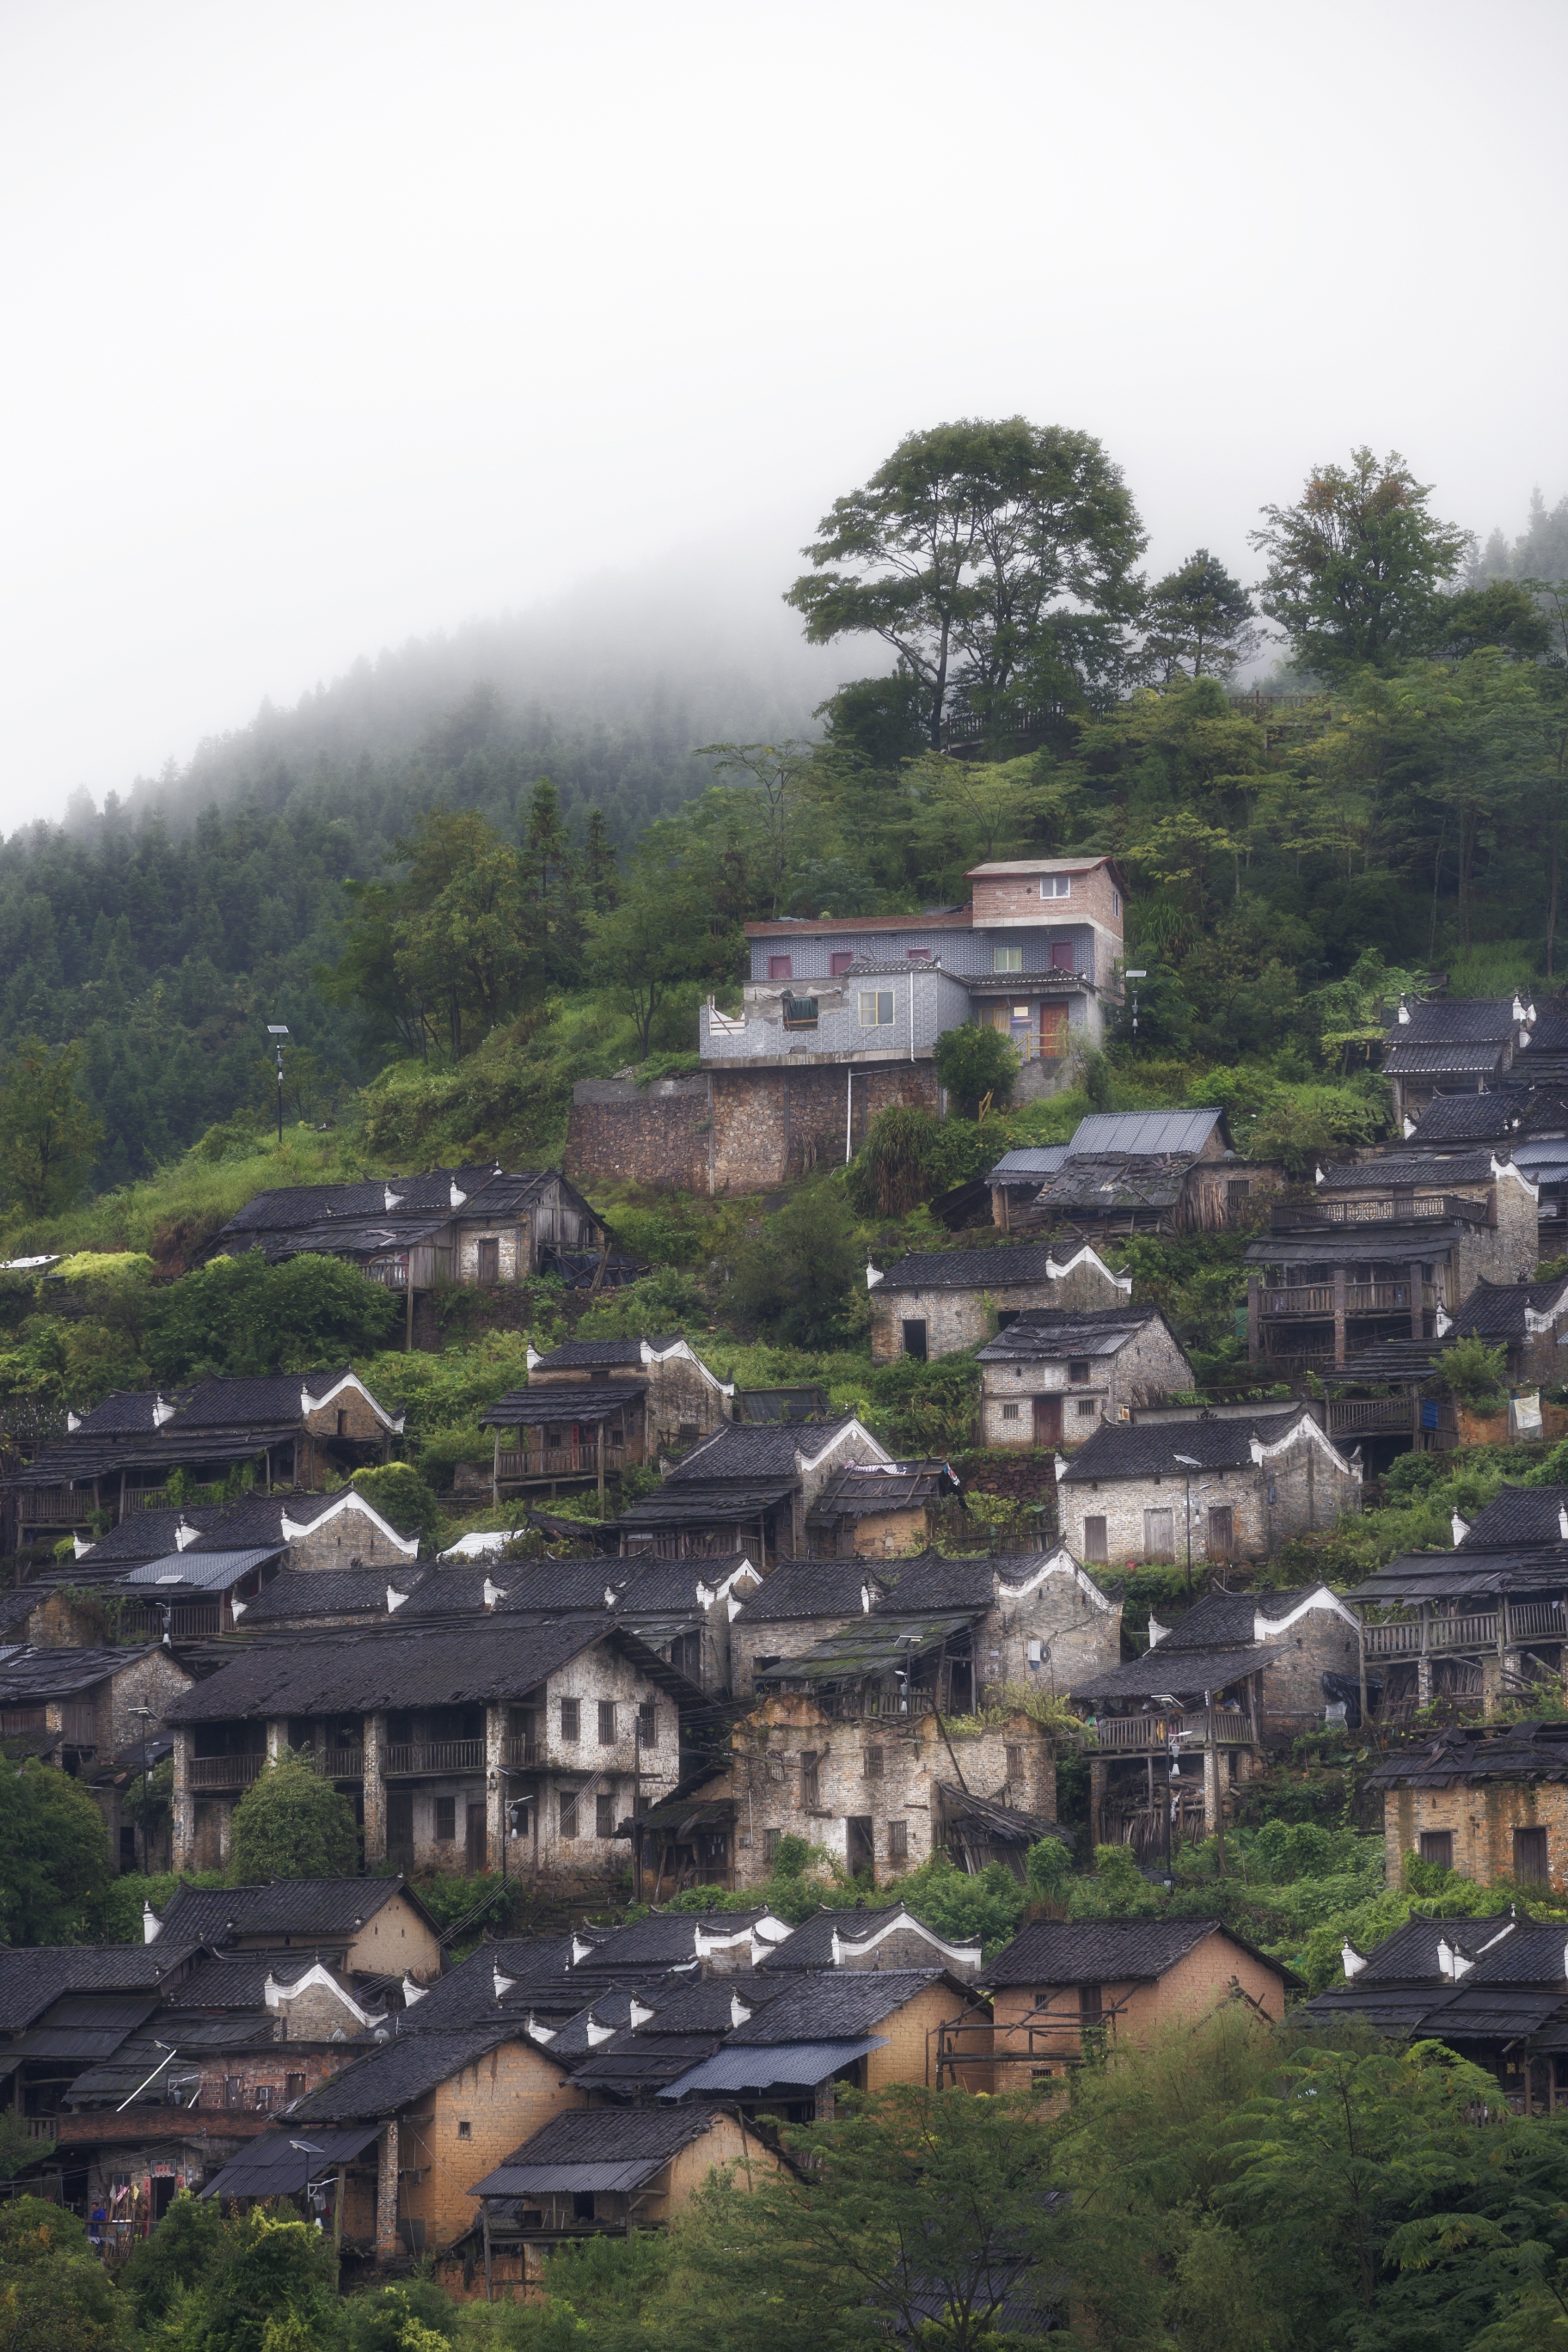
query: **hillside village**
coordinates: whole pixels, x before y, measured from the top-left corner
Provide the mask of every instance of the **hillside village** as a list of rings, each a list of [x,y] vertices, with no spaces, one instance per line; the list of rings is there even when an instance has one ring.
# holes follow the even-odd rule
[[[246,2208],[295,2197],[362,2283],[426,2269],[458,2301],[526,2294],[560,2248],[668,2222],[719,2165],[787,2165],[787,2130],[896,2084],[1027,2093],[1045,2114],[1107,2046],[1152,2047],[1170,2020],[1250,2013],[1441,2041],[1485,2071],[1513,2114],[1552,2116],[1568,2086],[1568,1824],[1560,1798],[1568,1637],[1567,1272],[1553,1249],[1568,1146],[1554,1022],[1528,1003],[1426,995],[1388,1003],[1378,1059],[1393,1091],[1385,1139],[1299,1171],[1237,1149],[1223,1108],[1085,1108],[1058,1143],[1014,1143],[916,1212],[879,1217],[858,1276],[858,1349],[739,1346],[650,1244],[662,1213],[715,1214],[732,1198],[763,1237],[906,1111],[946,1115],[977,1033],[1006,1040],[1016,1102],[1064,1107],[1124,999],[1126,878],[1105,856],[984,864],[963,906],[920,919],[748,923],[752,974],[734,1016],[702,1006],[696,1077],[578,1085],[563,1169],[486,1165],[252,1188],[174,1276],[124,1253],[36,1250],[5,1273],[26,1311],[132,1321],[234,1281],[327,1285],[310,1312],[353,1343],[292,1371],[189,1370],[10,1420],[0,1495],[7,1549],[0,1732],[12,1764],[65,1777],[99,1814],[115,1876],[79,1911],[86,1942],[14,1941],[0,1956],[10,2121],[36,2169],[125,2260],[184,2190]],[[247,1816],[268,1800],[326,1825],[332,1871],[247,1882]],[[1222,1286],[1232,1343],[1202,1367],[1194,1256]]]

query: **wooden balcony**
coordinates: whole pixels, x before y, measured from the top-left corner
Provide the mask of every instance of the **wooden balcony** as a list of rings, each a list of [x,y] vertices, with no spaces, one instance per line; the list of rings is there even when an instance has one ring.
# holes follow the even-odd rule
[[[1259,1299],[1263,1315],[1268,1318],[1298,1318],[1330,1320],[1335,1313],[1335,1285],[1327,1283],[1265,1287]],[[1408,1282],[1386,1281],[1346,1285],[1344,1297],[1346,1316],[1408,1314],[1412,1304],[1412,1286]],[[1425,1311],[1432,1312],[1438,1302],[1433,1286],[1423,1283],[1421,1303]]]
[[[485,1740],[481,1738],[388,1744],[384,1751],[382,1771],[384,1779],[479,1772],[486,1769]]]
[[[189,1786],[193,1791],[241,1790],[249,1787],[266,1769],[268,1759],[264,1753],[256,1753],[191,1759],[189,1766]]]
[[[1405,1659],[1472,1651],[1503,1652],[1532,1639],[1568,1643],[1568,1603],[1552,1600],[1504,1601],[1501,1609],[1448,1616],[1404,1616],[1365,1626],[1365,1646],[1368,1658]]]
[[[39,1526],[87,1526],[96,1506],[92,1488],[59,1486],[19,1490],[16,1497],[18,1524]]]
[[[364,1776],[363,1751],[361,1747],[345,1747],[319,1751],[306,1750],[300,1751],[324,1778],[334,1780],[363,1780]]]
[[[533,1768],[544,1766],[548,1759],[545,1743],[520,1735],[506,1738],[503,1749],[503,1760],[507,1765],[516,1768]]]
[[[1202,1710],[1193,1713],[1103,1717],[1085,1727],[1086,1742],[1090,1748],[1105,1753],[1135,1754],[1166,1750],[1172,1738],[1179,1738],[1186,1747],[1207,1744],[1208,1713]],[[1216,1707],[1213,1712],[1215,1746],[1247,1746],[1255,1744],[1256,1737],[1250,1717],[1241,1709]]]
[[[48,1719],[50,1710],[44,1705],[0,1707],[0,1738],[55,1738],[76,1748],[96,1746],[98,1739],[97,1716],[92,1705],[68,1702],[58,1706],[56,1725],[51,1726]]]
[[[495,1456],[495,1478],[499,1484],[569,1477],[596,1478],[600,1465],[596,1444],[532,1447],[500,1450]],[[605,1444],[602,1464],[606,1474],[620,1471],[628,1457],[625,1443]]]
[[[362,1265],[359,1269],[365,1278],[394,1290],[405,1291],[408,1284],[408,1269],[406,1261],[383,1258],[372,1260]]]
[[[1335,1225],[1453,1222],[1484,1225],[1493,1222],[1488,1203],[1464,1196],[1413,1192],[1359,1200],[1329,1198],[1312,1202],[1276,1205],[1270,1212],[1270,1230],[1276,1234]]]
[[[1419,1413],[1420,1400],[1405,1393],[1390,1397],[1363,1400],[1330,1400],[1326,1406],[1326,1433],[1331,1437],[1383,1433],[1410,1434]],[[1440,1405],[1436,1430],[1426,1429],[1426,1433],[1454,1442],[1456,1429],[1452,1407],[1446,1402]]]
[[[126,1489],[122,1504],[125,1516],[142,1510],[177,1507],[181,1505],[205,1507],[224,1502],[228,1492],[226,1481],[186,1482],[178,1496],[172,1495],[168,1485]]]

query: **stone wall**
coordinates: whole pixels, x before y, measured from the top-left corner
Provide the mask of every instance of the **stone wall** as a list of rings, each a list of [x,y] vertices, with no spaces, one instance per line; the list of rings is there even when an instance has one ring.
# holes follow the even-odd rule
[[[1129,1417],[1131,1407],[1193,1388],[1193,1369],[1160,1317],[1139,1327],[1113,1355],[1088,1358],[1086,1379],[1071,1381],[1066,1345],[1061,1359],[982,1363],[981,1438],[984,1447],[1036,1447],[1033,1403],[1035,1396],[1058,1396],[1062,1399],[1061,1446],[1068,1453],[1092,1437],[1102,1421],[1113,1423]]]
[[[1447,1832],[1452,1836],[1452,1868],[1484,1885],[1514,1876],[1513,1832],[1517,1829],[1544,1829],[1547,1833],[1547,1871],[1551,1891],[1560,1895],[1568,1890],[1568,1784],[1542,1780],[1539,1781],[1489,1780],[1475,1787],[1462,1784],[1448,1788],[1405,1788],[1386,1793],[1384,1807],[1386,1873],[1390,1886],[1404,1884],[1405,1854],[1418,1851],[1423,1832]]]
[[[797,1068],[726,1069],[640,1087],[634,1081],[582,1081],[574,1087],[564,1166],[576,1181],[611,1181],[665,1190],[722,1193],[765,1191],[818,1168],[843,1164],[847,1148],[858,1149],[873,1118],[884,1108],[906,1104],[939,1109],[934,1066],[930,1061],[808,1065]]]
[[[1226,1559],[1265,1559],[1289,1538],[1331,1527],[1342,1514],[1360,1509],[1361,1485],[1325,1445],[1306,1434],[1269,1462],[1194,1475],[1190,1490],[1191,1554],[1194,1562],[1210,1559],[1209,1513],[1217,1507],[1227,1507],[1232,1514],[1232,1541]],[[1066,1478],[1059,1491],[1063,1538],[1080,1559],[1115,1563],[1155,1558],[1144,1515],[1164,1511],[1172,1515],[1172,1559],[1185,1559],[1189,1488],[1180,1472],[1113,1479]],[[1170,1424],[1173,1451],[1179,1447],[1181,1423]],[[1103,1521],[1100,1533],[1085,1523]]]

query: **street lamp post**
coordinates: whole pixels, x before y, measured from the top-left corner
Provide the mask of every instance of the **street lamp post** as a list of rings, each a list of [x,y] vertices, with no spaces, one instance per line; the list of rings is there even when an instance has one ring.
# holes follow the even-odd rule
[[[1194,1470],[1199,1470],[1204,1466],[1196,1458],[1175,1453],[1173,1457],[1184,1469],[1185,1570],[1186,1593],[1189,1608],[1193,1599],[1191,1542],[1191,1475]]]
[[[326,2152],[319,2146],[305,2140],[290,2137],[289,2145],[305,2157],[302,2188],[302,2217],[308,2224],[310,2217],[310,2157]]]
[[[280,1150],[283,1138],[283,1106],[284,1051],[283,1040],[289,1037],[289,1032],[286,1025],[268,1024],[267,1032],[275,1041],[277,1070],[277,1124],[278,1142]]]
[[[1132,999],[1131,1022],[1132,1035],[1135,1043],[1138,1030],[1138,992],[1134,984]],[[1147,969],[1129,969],[1124,971],[1124,978],[1135,983],[1149,975]]]
[[[141,1796],[142,1816],[142,1856],[143,1876],[150,1876],[149,1858],[149,1801],[147,1755],[148,1738],[147,1727],[149,1722],[156,1718],[153,1711],[142,1706],[132,1706],[127,1711],[142,1719],[142,1779]]]

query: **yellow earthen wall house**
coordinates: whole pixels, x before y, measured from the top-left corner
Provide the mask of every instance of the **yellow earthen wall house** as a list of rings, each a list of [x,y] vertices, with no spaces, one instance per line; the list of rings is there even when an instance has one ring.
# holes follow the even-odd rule
[[[1399,1788],[1387,1790],[1384,1801],[1386,1870],[1389,1885],[1404,1885],[1407,1857],[1413,1853],[1486,1885],[1506,1878],[1549,1885],[1554,1893],[1568,1891],[1568,1783],[1542,1778],[1539,1780],[1490,1780],[1473,1786],[1461,1780],[1447,1788]]]

